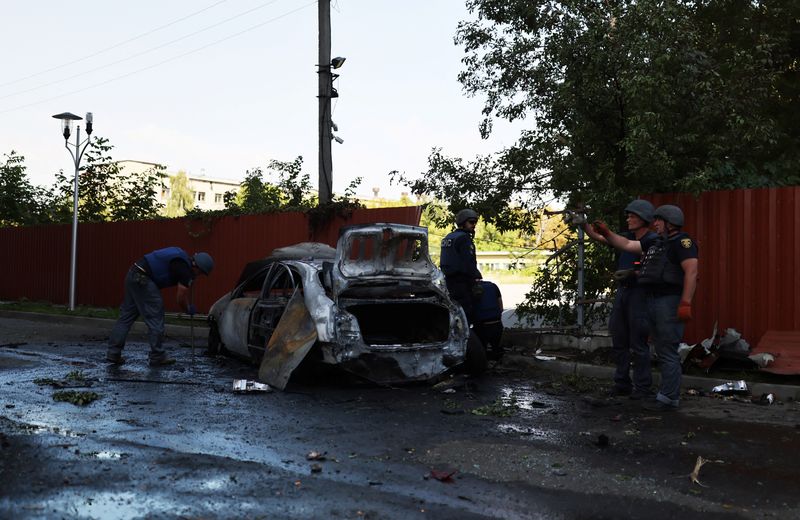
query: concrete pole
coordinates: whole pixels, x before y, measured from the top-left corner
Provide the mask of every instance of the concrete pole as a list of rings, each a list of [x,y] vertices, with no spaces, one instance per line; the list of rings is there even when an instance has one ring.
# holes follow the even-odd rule
[[[319,203],[322,205],[330,202],[332,197],[332,168],[331,145],[331,90],[332,86],[331,65],[331,38],[330,15],[330,0],[318,0],[319,47],[318,66],[319,137]]]
[[[81,155],[80,152],[80,126],[77,126],[76,133],[74,164],[75,169],[74,174],[74,197],[71,248],[70,281],[69,310],[74,312],[75,306],[76,268],[77,248],[78,207],[79,195],[79,164]]]

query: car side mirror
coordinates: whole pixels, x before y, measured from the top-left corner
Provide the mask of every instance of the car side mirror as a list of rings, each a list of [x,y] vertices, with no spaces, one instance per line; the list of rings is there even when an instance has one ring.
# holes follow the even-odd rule
[[[332,262],[324,261],[322,264],[322,282],[325,289],[329,291],[333,290],[333,283],[332,276],[333,264]]]

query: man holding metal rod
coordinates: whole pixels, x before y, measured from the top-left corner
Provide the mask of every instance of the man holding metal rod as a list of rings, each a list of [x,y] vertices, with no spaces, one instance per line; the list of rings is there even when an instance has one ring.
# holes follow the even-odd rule
[[[141,315],[148,329],[148,337],[150,345],[149,364],[154,367],[175,364],[175,359],[169,357],[163,346],[164,327],[164,306],[160,289],[177,286],[177,302],[191,317],[197,312],[192,300],[190,288],[198,273],[208,275],[214,267],[213,259],[207,253],[199,252],[190,257],[185,251],[177,247],[168,247],[146,254],[131,266],[126,276],[124,300],[120,309],[120,315],[110,335],[106,360],[113,364],[122,364],[124,360],[122,353],[127,335],[133,323]]]

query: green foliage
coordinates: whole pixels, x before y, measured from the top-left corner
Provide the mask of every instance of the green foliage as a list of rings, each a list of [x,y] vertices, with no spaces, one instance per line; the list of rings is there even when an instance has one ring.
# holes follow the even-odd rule
[[[438,148],[430,154],[428,168],[417,181],[393,174],[417,195],[429,195],[446,202],[451,210],[472,206],[502,232],[514,228],[534,232],[536,216],[555,198],[571,208],[591,208],[590,218],[602,218],[622,224],[620,208],[639,194],[790,185],[800,183],[800,126],[796,122],[800,115],[798,61],[800,54],[800,3],[793,0],[754,0],[746,3],[729,0],[627,0],[604,2],[577,2],[573,0],[467,0],[473,19],[460,23],[454,40],[466,50],[459,79],[468,95],[485,97],[481,134],[490,135],[494,119],[532,121],[512,147],[469,161],[447,156]],[[554,321],[568,322],[567,310],[575,304],[575,247],[560,254],[561,265],[548,265],[530,296],[529,308],[544,312]],[[604,296],[613,257],[607,248],[588,246],[586,299]]]
[[[156,189],[161,187],[162,165],[137,173],[122,172],[119,163],[113,160],[110,154],[113,147],[106,138],[95,137],[90,142],[85,152],[79,172],[78,201],[78,220],[82,222],[105,222],[157,218],[160,207],[155,198]],[[59,223],[71,222],[74,203],[74,172],[68,175],[61,171],[56,174],[56,182],[49,205],[51,222]]]
[[[17,155],[13,150],[8,154],[4,154],[5,162],[0,165],[0,226],[15,226],[37,224],[48,221],[47,210],[47,193],[44,189],[31,185],[27,177],[23,156]]]
[[[164,212],[165,216],[172,218],[186,215],[186,213],[194,208],[194,194],[189,185],[189,181],[188,177],[184,171],[180,171],[176,174],[169,177],[169,197]]]

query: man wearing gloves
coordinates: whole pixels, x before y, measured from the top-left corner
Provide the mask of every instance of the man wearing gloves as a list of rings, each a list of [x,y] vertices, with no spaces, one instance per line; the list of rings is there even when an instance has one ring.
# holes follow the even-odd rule
[[[692,302],[697,284],[698,262],[698,248],[693,239],[681,230],[684,223],[684,214],[678,206],[664,205],[657,208],[654,214],[654,227],[658,237],[639,241],[627,239],[611,231],[604,222],[594,222],[594,231],[605,238],[613,247],[635,254],[642,254],[642,266],[637,282],[643,286],[647,296],[647,306],[651,337],[654,342],[661,369],[661,383],[655,402],[645,404],[646,409],[657,411],[670,411],[678,409],[682,373],[678,347],[683,335],[684,323],[692,318]]]
[[[191,300],[189,288],[198,273],[209,274],[215,265],[211,256],[203,252],[190,256],[183,250],[177,247],[168,247],[146,254],[131,266],[126,276],[124,299],[120,309],[120,315],[110,335],[106,360],[113,364],[122,364],[124,360],[122,353],[129,330],[140,314],[148,328],[148,337],[150,345],[149,364],[154,367],[175,364],[175,359],[169,357],[163,346],[164,324],[164,306],[160,289],[177,286],[177,299],[179,306],[190,315],[194,315],[196,310]]]

